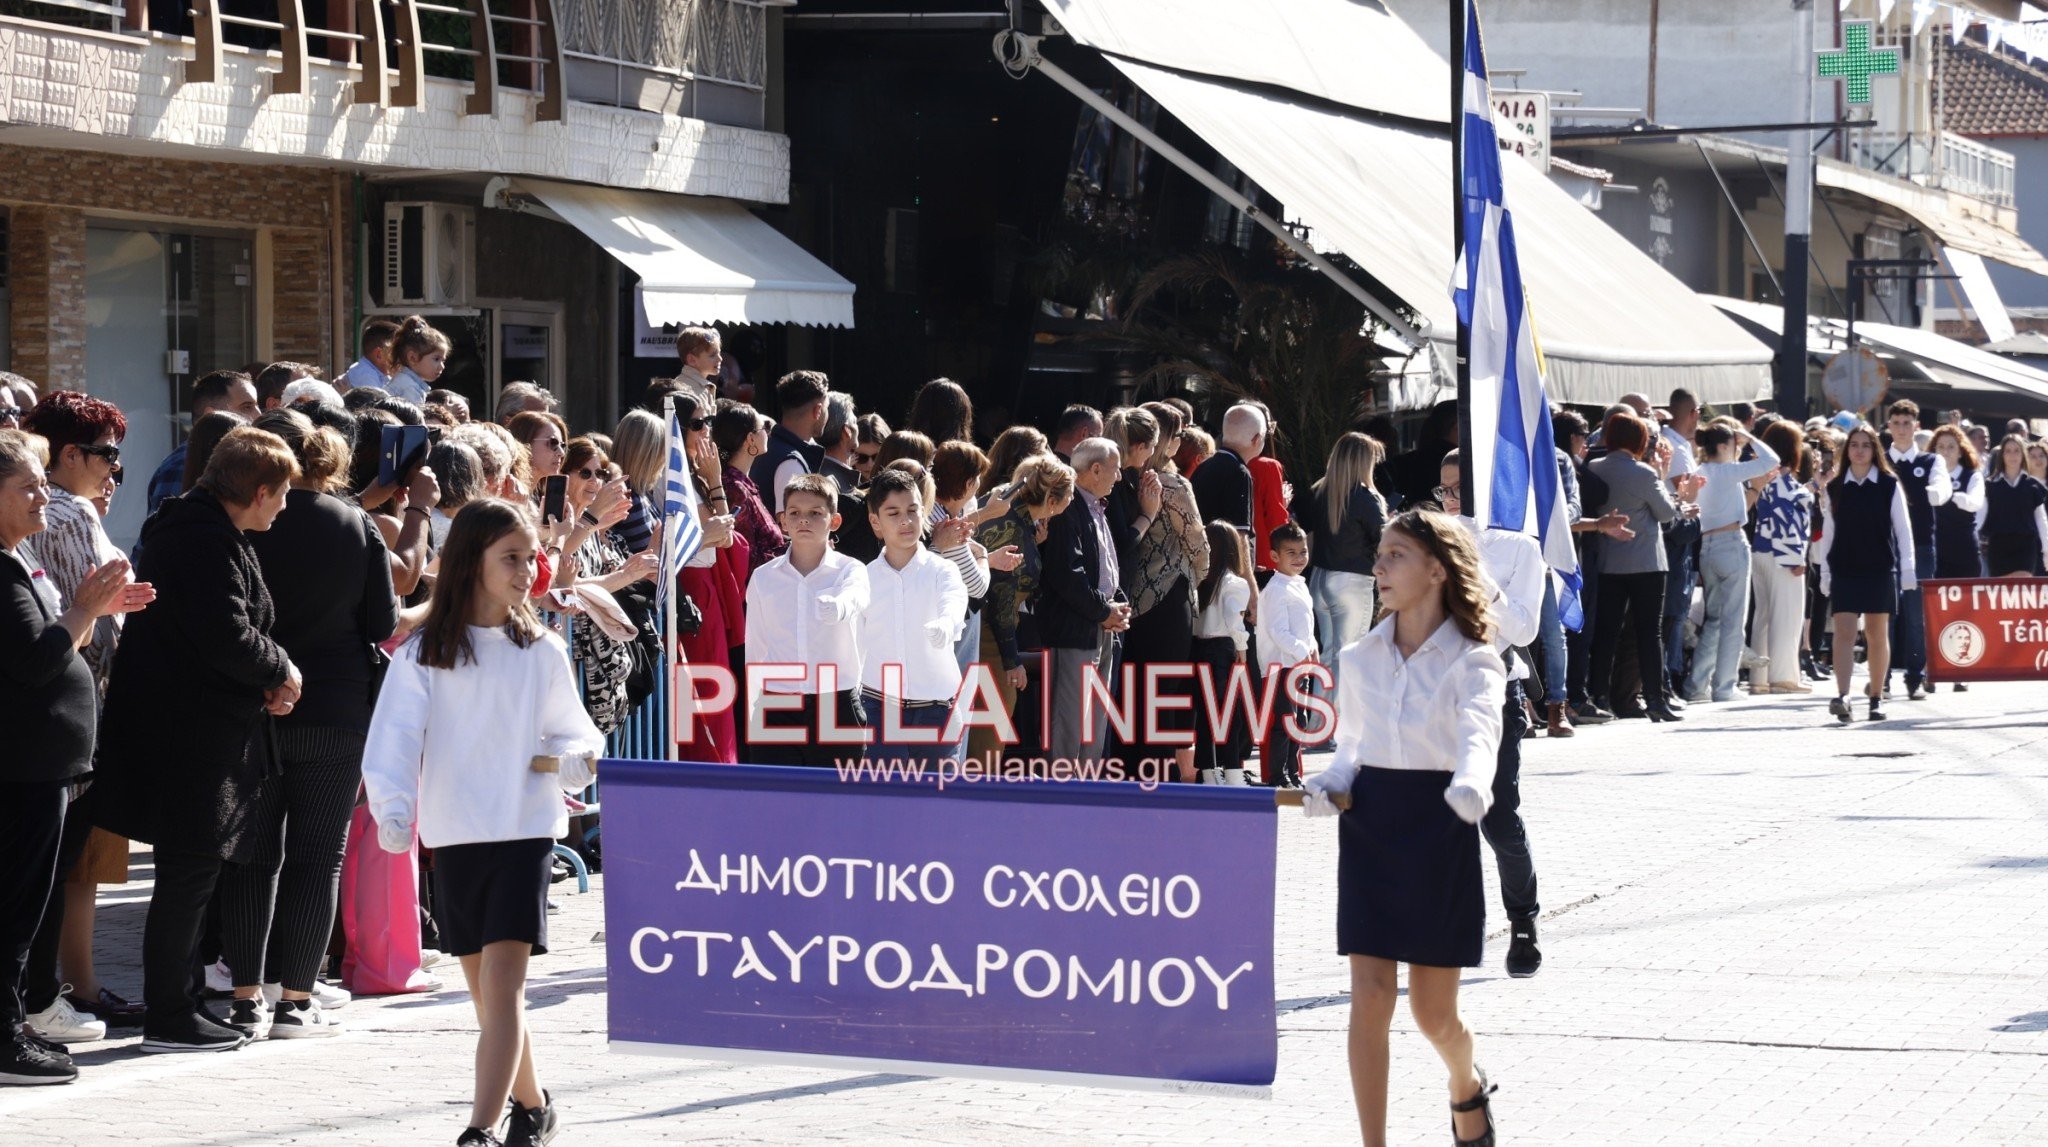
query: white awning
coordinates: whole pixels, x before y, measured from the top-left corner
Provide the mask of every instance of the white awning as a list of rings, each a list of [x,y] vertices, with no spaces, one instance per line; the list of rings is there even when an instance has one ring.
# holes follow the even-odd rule
[[[660,325],[779,323],[852,327],[854,285],[733,200],[567,184],[518,177],[513,186],[539,199],[549,210],[593,240],[640,277],[649,322]]]
[[[1855,327],[1856,340],[1877,350],[1893,371],[1895,389],[1922,391],[1938,389],[1960,406],[1973,404],[2005,410],[2016,400],[2026,409],[2048,409],[2048,373],[1928,330],[1860,320]],[[1782,330],[1783,312],[1777,305],[1708,296],[1721,309],[1773,333]],[[1809,316],[1809,354],[1823,358],[1843,349],[1848,328],[1844,320]]]
[[[1457,328],[1448,286],[1453,268],[1451,147],[1449,139],[1241,88],[1111,57],[1111,62],[1285,206],[1289,216],[1307,224],[1423,318],[1433,339],[1448,342]],[[1768,397],[1771,352],[1526,163],[1506,163],[1507,198],[1514,216],[1524,275],[1554,400],[1602,406],[1633,390],[1660,395],[1684,386],[1709,403]],[[1341,51],[1356,72],[1381,67],[1382,44],[1309,43],[1318,52]],[[1078,10],[1101,1],[1064,0],[1055,9]],[[1445,65],[1430,55],[1447,84]]]
[[[1966,208],[1963,198],[1825,158],[1815,165],[1818,185],[1852,192],[1892,207],[1933,234],[1946,247],[1991,259],[2037,274],[2048,275],[2048,258],[2021,237],[1988,221],[1972,218],[1960,212]]]

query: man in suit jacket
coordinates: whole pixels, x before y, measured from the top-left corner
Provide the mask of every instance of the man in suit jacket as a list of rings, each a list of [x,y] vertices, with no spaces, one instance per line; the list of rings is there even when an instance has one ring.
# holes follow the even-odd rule
[[[1265,436],[1265,416],[1255,407],[1242,404],[1231,408],[1225,414],[1218,450],[1201,464],[1189,481],[1197,504],[1208,520],[1223,520],[1236,527],[1246,538],[1250,552],[1256,552],[1256,540],[1251,537],[1253,522],[1253,486],[1248,462],[1263,451]]]
[[[1047,746],[1050,756],[1076,760],[1099,758],[1108,728],[1099,711],[1088,729],[1083,729],[1081,708],[1085,672],[1091,667],[1107,682],[1113,662],[1116,636],[1129,627],[1131,608],[1121,595],[1113,526],[1108,515],[1108,497],[1120,476],[1120,453],[1114,441],[1100,437],[1082,440],[1072,451],[1077,491],[1066,511],[1052,519],[1042,548],[1041,601],[1037,611],[1043,643],[1051,655],[1052,714]]]

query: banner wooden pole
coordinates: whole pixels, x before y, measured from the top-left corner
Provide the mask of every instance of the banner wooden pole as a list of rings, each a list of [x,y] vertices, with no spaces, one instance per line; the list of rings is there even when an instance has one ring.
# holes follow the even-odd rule
[[[1289,808],[1297,808],[1305,805],[1306,791],[1297,789],[1281,789],[1274,792],[1276,807]],[[1338,809],[1348,811],[1351,806],[1350,793],[1340,793],[1331,797],[1332,802]]]

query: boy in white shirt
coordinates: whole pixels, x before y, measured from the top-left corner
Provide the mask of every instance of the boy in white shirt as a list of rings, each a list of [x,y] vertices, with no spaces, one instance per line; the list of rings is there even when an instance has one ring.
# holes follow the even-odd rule
[[[963,677],[953,648],[965,624],[967,592],[957,565],[922,544],[927,514],[916,477],[891,467],[876,474],[867,491],[865,504],[875,535],[883,544],[883,553],[868,565],[869,605],[860,621],[863,658],[860,695],[867,724],[874,737],[868,756],[880,764],[894,761],[934,763],[941,752],[953,753],[958,739],[944,736]],[[886,734],[911,729],[936,729],[937,741],[928,742],[909,737],[887,740]]]
[[[1303,574],[1309,562],[1308,536],[1301,526],[1290,521],[1274,529],[1269,536],[1269,552],[1275,571],[1259,593],[1258,615],[1260,622],[1258,648],[1263,657],[1265,675],[1283,681],[1261,747],[1266,783],[1299,788],[1301,746],[1284,723],[1290,713],[1300,720],[1299,708],[1288,699],[1285,677],[1297,665],[1319,660],[1313,602]]]
[[[747,592],[750,715],[747,735],[753,763],[834,767],[837,758],[860,756],[865,719],[859,699],[861,617],[869,605],[870,586],[864,565],[830,548],[830,534],[839,527],[837,483],[825,475],[803,474],[790,481],[779,517],[790,548],[753,572]],[[757,666],[766,675],[754,693]],[[828,717],[839,735],[828,735],[824,718]],[[778,699],[801,696],[800,705]]]

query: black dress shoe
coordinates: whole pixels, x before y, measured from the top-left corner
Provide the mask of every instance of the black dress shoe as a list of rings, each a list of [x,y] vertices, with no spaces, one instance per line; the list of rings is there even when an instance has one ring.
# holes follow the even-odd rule
[[[1542,955],[1538,946],[1536,925],[1534,919],[1511,919],[1511,942],[1505,962],[1507,972],[1511,978],[1532,978],[1542,966]]]
[[[1658,704],[1656,705],[1646,705],[1645,711],[1650,720],[1654,723],[1659,723],[1669,721],[1673,722],[1683,720],[1682,716],[1667,704]]]
[[[1616,707],[1613,711],[1615,718],[1629,720],[1646,718],[1649,714],[1643,707],[1636,705],[1625,705]]]

